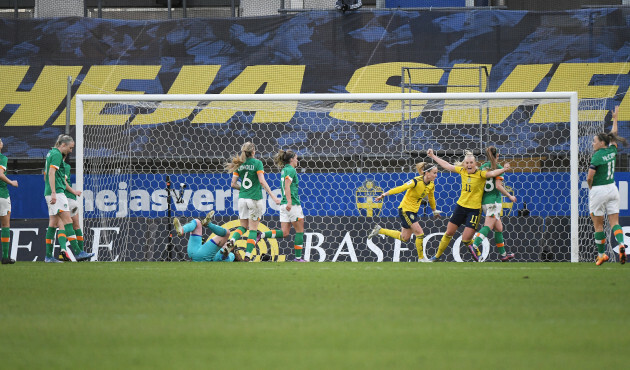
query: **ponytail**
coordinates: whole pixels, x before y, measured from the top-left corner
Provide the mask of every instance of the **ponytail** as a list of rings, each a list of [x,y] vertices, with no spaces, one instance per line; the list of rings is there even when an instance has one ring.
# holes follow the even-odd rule
[[[606,144],[606,146],[609,146],[611,142],[615,142],[620,143],[627,145],[628,143],[626,139],[616,134],[617,133],[610,132],[608,133],[602,132],[596,135],[598,139]]]
[[[490,146],[486,148],[486,155],[491,164],[491,170],[493,170],[497,169],[497,151],[496,147],[492,146]]]
[[[241,153],[234,156],[231,160],[231,162],[227,162],[225,165],[226,170],[229,172],[235,172],[248,158],[252,157],[255,150],[255,145],[251,142],[247,142],[242,145]]]
[[[278,153],[273,158],[276,165],[279,169],[281,169],[289,163],[292,158],[296,155],[292,150],[284,150],[280,149]]]

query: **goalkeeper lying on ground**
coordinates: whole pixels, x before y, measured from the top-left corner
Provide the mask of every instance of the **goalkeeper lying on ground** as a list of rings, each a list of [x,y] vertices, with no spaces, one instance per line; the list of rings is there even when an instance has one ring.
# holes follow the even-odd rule
[[[197,219],[194,219],[182,226],[178,218],[173,218],[173,224],[178,235],[182,236],[186,233],[191,233],[188,243],[187,252],[192,261],[199,262],[225,262],[242,261],[241,257],[238,253],[234,253],[234,248],[223,247],[229,238],[229,230],[214,224],[210,222],[215,212],[211,211],[202,222]],[[202,243],[202,226],[208,227],[216,236],[205,243]]]

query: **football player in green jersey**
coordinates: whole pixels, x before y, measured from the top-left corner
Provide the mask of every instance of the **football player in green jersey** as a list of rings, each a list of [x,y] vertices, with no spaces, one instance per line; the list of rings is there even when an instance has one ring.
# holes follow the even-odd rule
[[[506,196],[511,202],[516,202],[516,197],[512,195],[503,187],[503,176],[498,176],[493,178],[488,178],[485,183],[484,192],[482,199],[482,209],[485,215],[485,220],[484,225],[475,236],[474,243],[475,249],[477,250],[490,231],[493,231],[497,248],[499,249],[500,259],[503,263],[515,257],[513,253],[507,253],[505,249],[503,235],[503,225],[500,217],[503,206],[502,195]],[[489,160],[480,167],[481,170],[493,170],[503,167],[497,163],[499,156],[496,147],[490,146],[486,148],[486,157]]]
[[[481,204],[485,183],[488,178],[499,176],[511,168],[508,162],[504,168],[489,171],[481,170],[477,167],[476,157],[469,151],[466,152],[465,158],[461,165],[453,165],[435,155],[432,149],[429,149],[426,154],[447,171],[458,173],[461,177],[462,188],[461,193],[455,208],[447,226],[447,229],[440,242],[437,253],[430,260],[437,263],[460,225],[464,224],[465,228],[462,234],[462,243],[467,246],[472,255],[474,260],[478,261],[479,257],[475,249],[472,245],[474,236],[481,212]]]
[[[295,262],[307,262],[302,256],[303,249],[304,223],[304,215],[299,197],[298,190],[299,181],[296,170],[298,163],[298,158],[294,151],[290,150],[281,150],[274,156],[274,160],[278,168],[281,169],[280,184],[281,193],[280,214],[281,229],[277,229],[259,233],[256,242],[257,244],[260,239],[269,238],[280,238],[288,236],[291,230],[292,225],[296,232],[294,239]]]
[[[605,254],[606,246],[606,237],[603,229],[604,223],[604,215],[608,215],[608,221],[612,227],[612,231],[619,245],[619,256],[621,264],[626,264],[626,250],[623,231],[619,223],[619,210],[620,196],[614,180],[614,175],[618,142],[627,144],[626,139],[617,135],[618,129],[618,105],[612,113],[613,122],[611,132],[607,133],[602,132],[594,136],[592,145],[594,150],[587,177],[587,181],[589,188],[589,208],[595,231],[595,242],[598,252],[595,264],[599,266],[610,258]]]
[[[244,233],[248,230],[247,246],[244,261],[249,261],[254,248],[258,225],[266,209],[265,202],[263,198],[262,189],[264,189],[274,202],[279,205],[281,200],[276,197],[265,180],[263,166],[261,161],[255,158],[255,145],[250,142],[246,142],[241,149],[241,153],[233,157],[231,161],[226,164],[226,169],[233,174],[231,183],[231,187],[239,191],[239,195],[238,206],[240,225],[232,234],[227,243],[228,249],[233,249],[236,241],[242,237]]]
[[[0,222],[1,230],[0,237],[2,248],[2,264],[12,264],[16,261],[10,258],[10,225],[11,205],[11,201],[8,190],[8,184],[14,187],[18,187],[18,183],[17,180],[11,180],[6,177],[5,173],[8,167],[8,158],[4,155],[0,153]],[[0,152],[4,146],[2,140],[0,138]]]

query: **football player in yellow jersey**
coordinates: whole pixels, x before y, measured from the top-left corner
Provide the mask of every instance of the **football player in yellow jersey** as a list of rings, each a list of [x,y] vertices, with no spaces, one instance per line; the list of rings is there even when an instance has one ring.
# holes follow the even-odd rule
[[[379,234],[385,235],[405,242],[409,241],[412,233],[417,236],[415,242],[419,261],[424,260],[423,247],[424,232],[418,221],[418,211],[422,200],[428,197],[428,201],[435,217],[439,217],[439,211],[436,210],[436,203],[434,194],[435,186],[434,181],[437,176],[438,170],[437,165],[423,162],[416,164],[416,168],[420,175],[400,186],[394,188],[386,192],[375,198],[375,201],[381,201],[385,196],[406,192],[399,206],[398,210],[401,221],[402,227],[401,231],[382,228],[377,224],[368,237],[371,238]]]
[[[472,245],[473,237],[479,221],[481,210],[481,205],[486,179],[498,176],[510,169],[510,164],[506,163],[503,168],[490,171],[482,171],[478,169],[475,156],[471,152],[467,152],[463,163],[459,166],[453,165],[435,155],[432,149],[428,149],[427,155],[442,167],[448,171],[457,173],[461,175],[462,185],[461,194],[454,211],[450,219],[445,233],[440,242],[436,255],[430,259],[437,263],[460,225],[465,224],[465,228],[462,237],[462,241],[468,248],[472,254],[475,261],[478,261],[478,256]]]

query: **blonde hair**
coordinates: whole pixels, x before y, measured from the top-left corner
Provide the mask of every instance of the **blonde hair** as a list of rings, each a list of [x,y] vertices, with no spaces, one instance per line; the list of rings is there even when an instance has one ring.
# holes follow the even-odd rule
[[[473,153],[473,152],[469,150],[465,150],[464,161],[469,158],[472,158],[476,165],[477,162],[476,157]],[[455,166],[461,166],[463,163],[463,161],[459,161],[454,163]]]
[[[235,172],[248,158],[252,157],[255,150],[255,145],[251,142],[247,142],[242,145],[241,149],[241,153],[234,156],[230,162],[225,163],[225,168],[230,172]]]
[[[279,169],[282,169],[285,165],[289,163],[292,158],[296,155],[292,150],[284,150],[280,149],[278,153],[273,158],[276,165]]]
[[[55,143],[54,147],[57,148],[64,144],[69,144],[73,142],[74,142],[74,140],[70,135],[62,134],[60,135],[59,135]]]

